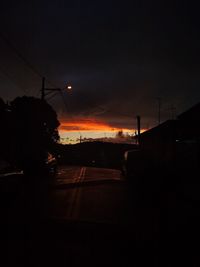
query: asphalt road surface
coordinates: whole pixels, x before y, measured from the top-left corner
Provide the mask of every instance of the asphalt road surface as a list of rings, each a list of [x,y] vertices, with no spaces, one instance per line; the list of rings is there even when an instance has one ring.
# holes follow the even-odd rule
[[[152,228],[150,224],[151,220],[147,212],[135,210],[136,203],[133,202],[126,182],[118,170],[93,168],[81,166],[64,166],[59,169],[57,177],[52,180],[48,189],[45,184],[32,183],[32,182],[26,184],[21,196],[15,199],[13,207],[9,212],[9,223],[6,227],[5,237],[7,244],[7,250],[3,255],[12,255],[12,257],[6,257],[1,266],[113,266],[117,266],[118,262],[122,266],[129,266],[128,262],[133,266],[132,262],[141,262],[141,255],[144,251],[141,247],[141,241],[145,235],[146,241],[150,239],[147,229],[145,234],[143,230],[146,227],[140,226],[145,224]],[[141,219],[141,213],[143,218],[146,216],[146,219]],[[3,243],[4,251],[6,247]],[[148,248],[150,243],[147,241]],[[134,258],[131,257],[134,252]]]
[[[26,178],[19,194],[7,194],[1,198],[1,206],[5,208],[1,213],[1,251],[4,256],[0,258],[0,266],[32,266],[36,267],[43,266],[118,266],[184,266],[196,266],[192,263],[198,263],[198,250],[195,250],[196,246],[191,242],[197,234],[199,220],[196,220],[196,227],[191,219],[188,227],[185,222],[191,218],[189,213],[193,210],[188,206],[179,203],[174,192],[167,192],[147,187],[145,192],[138,190],[133,184],[126,181],[118,170],[94,168],[81,166],[61,166],[57,176],[47,185],[40,176],[35,180],[31,177],[30,181]]]
[[[85,264],[89,266],[119,266],[134,266],[137,262],[138,266],[142,266],[146,258],[140,259],[145,250],[149,256],[148,259],[154,261],[154,253],[149,253],[156,244],[157,239],[155,227],[157,218],[149,205],[141,205],[140,200],[133,195],[126,181],[119,170],[96,168],[80,166],[61,167],[55,180],[52,182],[51,191],[48,202],[48,218],[54,226],[54,239],[58,245],[56,250],[60,257],[60,266],[65,262],[70,266]],[[57,265],[57,259],[53,258]]]
[[[121,174],[121,172],[117,170],[86,167],[79,166],[81,167],[61,167],[54,182],[51,197],[51,203],[50,205],[52,218],[59,220],[76,220],[83,221],[106,222],[118,223],[124,219],[124,211],[126,210],[127,198],[124,186],[124,179]]]

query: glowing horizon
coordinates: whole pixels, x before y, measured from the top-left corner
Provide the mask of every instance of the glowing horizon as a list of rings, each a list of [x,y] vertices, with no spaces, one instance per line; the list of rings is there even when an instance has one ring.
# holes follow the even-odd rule
[[[75,121],[67,121],[61,120],[61,124],[59,128],[59,132],[75,132],[79,131],[83,132],[85,131],[90,132],[88,131],[95,132],[118,132],[116,131],[130,132],[134,131],[134,129],[124,128],[114,127],[104,122],[95,120],[96,119],[79,119]]]
[[[66,139],[70,140],[69,143],[73,143],[81,137],[84,138],[98,139],[99,138],[115,138],[117,133],[121,130],[125,135],[129,136],[133,136],[135,133],[136,129],[114,127],[105,122],[91,118],[83,119],[85,118],[79,118],[79,119],[71,121],[62,119],[60,121],[61,125],[60,123],[59,131],[61,139]],[[142,133],[145,130],[141,130]]]

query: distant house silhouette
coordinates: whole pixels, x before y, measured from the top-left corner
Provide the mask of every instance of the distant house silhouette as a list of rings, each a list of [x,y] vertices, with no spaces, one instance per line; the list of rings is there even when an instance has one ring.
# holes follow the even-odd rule
[[[141,134],[140,140],[140,144],[141,150],[143,150],[145,154],[147,154],[153,163],[155,167],[163,166],[163,165],[167,166],[172,163],[173,159],[174,161],[175,154],[174,154],[177,137],[177,121],[175,120],[169,120]]]
[[[181,140],[191,140],[199,142],[200,134],[200,103],[197,104],[188,110],[184,112],[178,116],[179,126],[179,136]]]
[[[188,110],[179,115],[176,120],[168,120],[157,126],[141,134],[140,147],[144,154],[148,156],[154,166],[155,167],[160,168],[164,167],[171,168],[177,167],[186,170],[193,171],[197,170],[200,162],[200,102]]]

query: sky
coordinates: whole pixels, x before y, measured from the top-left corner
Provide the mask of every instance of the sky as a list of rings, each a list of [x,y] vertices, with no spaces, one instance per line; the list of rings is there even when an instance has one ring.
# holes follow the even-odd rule
[[[150,128],[158,124],[158,103],[160,98],[161,122],[174,117],[200,101],[200,51],[200,31],[199,6],[198,1],[151,1],[147,0],[129,1],[91,1],[83,0],[69,1],[65,0],[23,1],[6,1],[1,5],[0,14],[0,96],[7,101],[11,100],[20,95],[31,95],[40,97],[41,80],[44,75],[46,79],[46,86],[53,88],[64,88],[66,84],[71,84],[73,89],[69,92],[65,91],[63,99],[59,94],[48,100],[57,112],[64,132],[64,125],[76,123],[77,131],[81,131],[83,122],[87,127],[88,121],[96,123],[91,131],[98,131],[100,125],[105,125],[104,133],[109,129],[130,129],[134,131],[137,115],[141,115],[141,125],[144,130]],[[71,129],[67,128],[65,132],[73,130],[74,124]]]

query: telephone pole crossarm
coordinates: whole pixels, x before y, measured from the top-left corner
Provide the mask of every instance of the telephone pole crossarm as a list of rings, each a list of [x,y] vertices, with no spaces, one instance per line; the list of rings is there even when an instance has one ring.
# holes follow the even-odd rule
[[[56,92],[61,92],[66,89],[68,90],[72,90],[72,86],[68,84],[68,85],[65,86],[65,88],[45,88],[45,77],[43,77],[42,80],[41,96],[41,99],[44,100],[46,99],[44,98],[48,95],[52,94],[54,92],[53,96],[56,95]]]
[[[45,97],[53,92],[57,91],[58,92],[62,91],[62,89],[58,88],[45,88],[45,77],[43,77],[42,80],[42,84],[41,95],[41,99],[44,100],[45,100]]]

